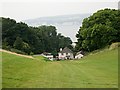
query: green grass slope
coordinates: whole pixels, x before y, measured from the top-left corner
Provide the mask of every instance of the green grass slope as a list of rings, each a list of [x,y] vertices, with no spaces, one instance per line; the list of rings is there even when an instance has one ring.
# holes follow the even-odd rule
[[[10,54],[3,52],[2,56],[3,58],[2,64],[3,76],[2,74],[3,83],[2,81],[3,88],[117,88],[118,86],[118,54],[117,49],[113,50],[105,50],[95,54],[89,55],[80,60],[72,61],[55,61],[51,62],[42,60],[45,58],[41,57],[35,57],[35,59],[32,59],[18,56],[11,54]]]

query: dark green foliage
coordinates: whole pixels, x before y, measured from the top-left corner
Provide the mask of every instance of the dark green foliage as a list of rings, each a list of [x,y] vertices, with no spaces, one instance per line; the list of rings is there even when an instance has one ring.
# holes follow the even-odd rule
[[[28,54],[20,50],[12,48],[10,48],[10,51],[20,54]]]
[[[23,41],[22,39],[23,38],[17,37],[13,45],[14,48],[25,52],[29,54],[30,52],[30,48],[29,44]]]
[[[23,46],[23,42],[22,38],[18,37],[17,37],[15,41],[13,46],[15,46],[13,47],[20,50]]]
[[[70,38],[69,37],[65,37],[60,34],[57,34],[56,27],[52,26],[47,26],[45,25],[37,27],[30,27],[26,24],[22,22],[18,23],[15,20],[7,18],[2,18],[2,40],[3,48],[6,49],[11,50],[11,48],[17,49],[21,51],[21,52],[25,52],[27,54],[31,54],[31,55],[35,54],[39,54],[45,52],[49,52],[53,54],[55,56],[56,56],[58,51],[59,51],[59,49],[70,45],[71,43],[72,45],[72,42]]]
[[[107,45],[109,45],[114,42],[120,42],[120,12],[119,10],[109,9],[103,9],[105,10],[100,10],[92,15],[92,16],[89,17],[84,19],[82,23],[82,27],[80,27],[80,28],[77,35],[76,36],[78,41],[76,46],[76,50],[80,50],[82,49],[87,51],[91,51],[99,49],[105,47]]]

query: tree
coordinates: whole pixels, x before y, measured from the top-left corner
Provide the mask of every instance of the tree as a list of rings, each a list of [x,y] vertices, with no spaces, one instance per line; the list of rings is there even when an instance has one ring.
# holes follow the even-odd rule
[[[91,51],[105,47],[107,45],[109,45],[114,42],[119,42],[120,40],[120,26],[118,25],[120,20],[120,10],[110,9],[103,9],[105,10],[100,10],[95,13],[91,16],[87,18],[84,19],[82,23],[82,28],[81,26],[78,32],[78,34],[76,34],[77,39],[78,37],[76,44],[76,50],[80,50],[82,49],[86,51]]]
[[[21,50],[23,47],[23,42],[22,38],[18,37],[17,37],[13,45],[15,49]]]
[[[17,49],[29,54],[30,54],[31,50],[30,52],[30,48],[29,44],[23,41],[22,38],[18,37],[17,37],[13,45],[15,49]]]
[[[55,26],[48,26],[44,25],[37,27],[30,27],[26,24],[22,22],[17,23],[15,20],[8,18],[2,18],[3,20],[2,27],[3,25],[3,30],[2,34],[3,40],[2,39],[3,47],[1,48],[7,49],[7,48],[11,49],[14,48],[22,51],[23,52],[24,52],[28,54],[34,53],[35,54],[39,54],[45,52],[49,52],[54,54],[54,56],[58,54],[56,53],[59,52],[59,49],[68,46],[72,43],[71,39],[68,37],[66,37],[60,34],[58,34],[56,30],[57,30]]]

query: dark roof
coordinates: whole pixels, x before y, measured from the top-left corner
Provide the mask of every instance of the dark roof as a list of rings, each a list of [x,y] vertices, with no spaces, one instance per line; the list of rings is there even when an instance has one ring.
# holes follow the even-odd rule
[[[44,55],[53,55],[51,53],[43,52]]]
[[[58,52],[61,53],[73,53],[69,48],[65,47],[62,51]]]
[[[84,55],[85,54],[84,51],[80,50],[82,51],[77,52],[76,56],[77,55],[81,54]]]

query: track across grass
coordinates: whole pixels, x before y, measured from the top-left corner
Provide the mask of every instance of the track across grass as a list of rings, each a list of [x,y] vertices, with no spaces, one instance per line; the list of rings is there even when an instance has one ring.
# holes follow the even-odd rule
[[[3,78],[2,84],[3,88],[117,88],[118,86],[118,53],[117,49],[113,50],[104,50],[100,52],[90,55],[86,56],[80,60],[74,60],[68,61],[70,60],[60,61],[45,61],[43,57],[34,57],[34,59],[30,58],[22,57],[8,53],[4,52],[2,54],[3,59],[2,60],[2,77],[3,75],[2,80]]]

